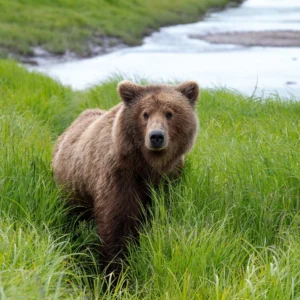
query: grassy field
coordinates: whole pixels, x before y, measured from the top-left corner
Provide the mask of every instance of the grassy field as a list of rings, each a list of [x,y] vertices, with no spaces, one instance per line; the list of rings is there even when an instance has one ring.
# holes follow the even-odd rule
[[[60,197],[60,192],[54,185],[50,164],[52,147],[56,138],[78,113],[88,107],[109,108],[119,101],[115,90],[117,81],[111,81],[85,92],[76,93],[44,76],[31,73],[11,62],[0,61],[0,235],[0,299],[227,299],[300,299],[300,238],[299,234],[300,216],[300,102],[285,102],[278,99],[271,99],[264,102],[221,90],[203,90],[198,107],[201,128],[195,148],[188,157],[182,178],[176,183],[168,186],[168,191],[154,191],[153,218],[142,230],[139,247],[132,247],[124,276],[114,291],[102,291],[103,280],[97,266],[97,246],[99,242],[92,223],[75,223],[67,218]]]
[[[197,20],[210,8],[224,7],[231,0],[125,0],[87,0],[83,1],[75,0],[38,0],[22,1],[0,0],[0,57],[6,57],[10,53],[17,56],[32,55],[34,46],[40,46],[49,51],[56,54],[63,54],[67,49],[82,56],[90,55],[94,46],[103,45],[106,36],[111,36],[119,38],[129,45],[140,43],[143,36],[163,25],[191,22]],[[114,43],[113,40],[107,43]]]

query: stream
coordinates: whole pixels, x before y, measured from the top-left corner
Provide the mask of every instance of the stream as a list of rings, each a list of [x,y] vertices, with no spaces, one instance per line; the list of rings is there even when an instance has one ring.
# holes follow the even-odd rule
[[[115,74],[120,74],[126,79],[145,78],[150,81],[156,82],[181,81],[190,79],[198,81],[200,87],[211,88],[227,88],[239,91],[247,95],[267,96],[271,94],[277,94],[283,97],[300,99],[300,0],[247,0],[241,6],[209,14],[201,21],[197,23],[165,27],[145,38],[141,46],[124,48],[110,53],[90,58],[64,62],[55,62],[40,58],[37,66],[27,68],[44,73],[77,90],[81,90],[100,83]]]

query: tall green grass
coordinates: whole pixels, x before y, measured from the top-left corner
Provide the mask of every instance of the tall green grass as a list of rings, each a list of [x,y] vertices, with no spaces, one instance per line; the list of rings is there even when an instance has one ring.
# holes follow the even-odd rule
[[[248,99],[241,95],[223,90],[203,90],[197,109],[200,121],[200,131],[195,147],[187,157],[184,171],[180,179],[153,192],[152,216],[141,231],[140,244],[131,246],[127,261],[124,265],[124,274],[115,290],[103,289],[103,277],[98,268],[98,240],[93,223],[76,223],[68,218],[62,203],[61,196],[53,181],[50,165],[52,147],[56,138],[81,110],[90,107],[109,108],[119,101],[116,92],[117,78],[85,92],[76,93],[44,76],[28,72],[12,62],[2,61],[0,65],[0,191],[0,299],[227,299],[300,299],[300,239],[299,235],[300,167],[300,103],[275,98],[264,101],[257,99]]]

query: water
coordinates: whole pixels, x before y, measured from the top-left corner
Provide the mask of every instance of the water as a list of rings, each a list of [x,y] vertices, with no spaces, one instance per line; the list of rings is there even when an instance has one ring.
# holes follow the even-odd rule
[[[300,97],[300,48],[250,47],[235,45],[215,45],[189,36],[194,35],[223,32],[277,30],[300,30],[300,0],[248,0],[237,8],[231,8],[221,12],[211,14],[202,21],[197,23],[165,27],[145,38],[141,46],[118,50],[112,53],[91,58],[69,62],[51,63],[41,60],[39,66],[33,68],[61,81],[64,85],[69,85],[76,89],[83,89],[99,83],[113,74],[122,74],[126,79],[140,77],[149,79],[156,82],[176,80],[180,81],[189,79],[196,80],[203,87],[225,87],[237,90],[250,96],[256,88],[256,93],[267,95],[275,92],[283,96],[293,96]]]

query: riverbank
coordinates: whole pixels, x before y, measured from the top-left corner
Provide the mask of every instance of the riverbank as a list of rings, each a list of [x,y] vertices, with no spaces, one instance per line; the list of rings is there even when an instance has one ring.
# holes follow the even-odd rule
[[[75,92],[43,75],[30,72],[10,61],[0,61],[0,105],[1,109],[0,128],[0,188],[0,291],[3,299],[162,299],[296,299],[300,297],[300,245],[299,226],[300,212],[299,126],[300,102],[283,101],[278,98],[262,101],[219,89],[202,89],[197,111],[201,126],[194,150],[187,155],[185,168],[181,179],[154,193],[150,221],[142,230],[139,246],[133,246],[124,265],[125,273],[114,291],[103,291],[103,277],[97,266],[99,244],[93,223],[80,222],[75,225],[74,221],[66,217],[60,192],[55,185],[50,165],[54,140],[83,109],[96,107],[108,109],[120,101],[116,92],[117,79],[111,80],[84,92]]]
[[[28,63],[35,63],[33,58],[36,56],[49,58],[53,57],[66,59],[71,58],[88,57],[107,52],[128,45],[137,45],[141,43],[143,37],[162,26],[180,23],[187,23],[196,21],[210,9],[219,9],[228,4],[240,1],[220,0],[177,0],[173,1],[163,0],[149,0],[121,1],[117,0],[105,1],[92,0],[86,1],[41,1],[37,0],[31,1],[20,1],[0,0],[0,17],[1,21],[0,32],[0,58],[12,57]]]
[[[254,95],[267,97],[271,94],[279,94],[281,98],[294,98],[299,100],[300,92],[300,56],[299,47],[282,47],[284,41],[286,45],[297,45],[300,28],[300,6],[298,2],[293,0],[283,2],[279,0],[248,0],[236,7],[210,13],[201,21],[195,23],[163,27],[144,39],[142,45],[118,50],[111,53],[90,58],[77,60],[70,62],[54,62],[46,60],[38,60],[39,66],[28,69],[42,72],[77,90],[82,90],[104,81],[115,74],[121,74],[128,79],[141,77],[158,82],[162,81],[191,79],[198,81],[202,87],[224,87],[237,90],[249,96]],[[223,37],[222,42],[229,42],[228,39],[224,40],[224,35],[228,35],[232,42],[241,42],[256,45],[265,43],[266,47],[247,47],[237,44],[216,44],[190,37],[198,35],[215,35]],[[239,36],[234,36],[238,30]],[[280,47],[274,47],[276,42]],[[244,40],[237,37],[244,36]]]

